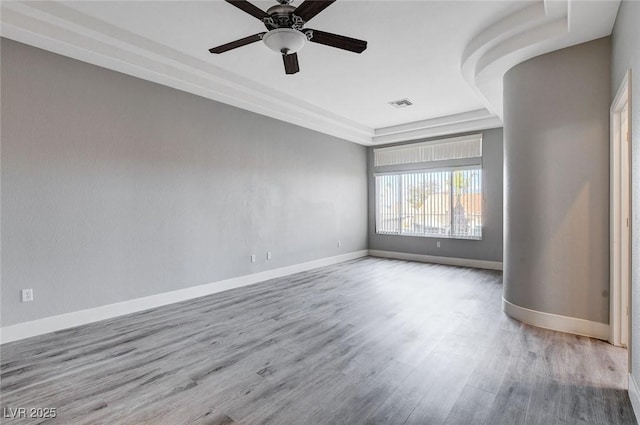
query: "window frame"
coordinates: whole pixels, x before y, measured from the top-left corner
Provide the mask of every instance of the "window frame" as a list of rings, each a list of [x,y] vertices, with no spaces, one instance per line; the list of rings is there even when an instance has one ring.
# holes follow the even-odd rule
[[[401,144],[377,148],[373,149],[374,208],[374,231],[376,235],[391,236],[401,236],[466,240],[482,240],[484,236],[485,211],[484,198],[484,183],[482,137],[482,132],[449,138],[443,138],[406,144]],[[397,224],[392,227],[397,231],[386,231],[381,229],[381,224],[382,215],[380,201],[380,176],[384,176],[438,173],[449,172],[448,210],[449,216],[448,233],[432,234],[403,232],[403,216],[402,209],[405,202],[402,198],[403,194],[403,179],[398,177],[395,190],[397,194],[400,211],[397,215]],[[480,202],[480,219],[479,236],[454,235],[454,220],[455,192],[453,172],[466,170],[478,170],[480,178],[479,184]],[[416,155],[415,148],[426,147],[433,145],[442,145],[466,141],[476,141],[481,144],[479,151],[473,152],[468,156],[459,156],[459,152],[454,150],[451,157],[421,162],[415,161],[420,155]],[[399,156],[391,157],[394,162],[387,165],[378,165],[377,153],[392,153],[395,151],[399,152]],[[403,157],[402,152],[411,152],[414,154]]]
[[[456,239],[463,240],[482,240],[484,232],[484,199],[483,176],[483,168],[481,164],[469,165],[453,167],[438,167],[398,171],[380,172],[374,173],[375,211],[375,217],[374,230],[377,235],[406,236],[415,237]],[[379,224],[381,219],[381,215],[379,199],[380,190],[378,177],[389,176],[401,176],[415,174],[445,173],[449,173],[448,180],[448,191],[449,201],[448,205],[449,223],[449,233],[432,234],[405,232],[402,231],[403,206],[405,202],[398,200],[400,208],[398,216],[398,231],[387,231],[381,230]],[[454,212],[454,188],[453,173],[457,171],[466,171],[468,170],[476,170],[480,172],[481,220],[479,236],[466,236],[453,234]],[[398,177],[396,192],[400,198],[402,195],[402,179]]]

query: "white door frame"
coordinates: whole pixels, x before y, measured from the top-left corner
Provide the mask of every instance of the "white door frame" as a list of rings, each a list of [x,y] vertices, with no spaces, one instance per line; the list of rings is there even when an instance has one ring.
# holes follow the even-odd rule
[[[611,129],[610,144],[610,337],[609,341],[613,344],[619,346],[629,346],[630,330],[630,307],[631,261],[630,250],[631,232],[630,213],[631,209],[630,188],[631,179],[630,172],[631,110],[631,69],[625,76],[610,109],[610,125]]]

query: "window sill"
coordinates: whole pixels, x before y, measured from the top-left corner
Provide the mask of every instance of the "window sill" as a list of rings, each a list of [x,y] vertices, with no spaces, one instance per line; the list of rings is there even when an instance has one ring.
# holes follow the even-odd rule
[[[402,236],[423,238],[436,239],[444,239],[461,240],[482,241],[482,236],[477,237],[473,236],[466,237],[464,236],[454,236],[442,234],[433,234],[425,235],[421,234],[401,233],[394,233],[376,232],[377,235],[386,236]]]

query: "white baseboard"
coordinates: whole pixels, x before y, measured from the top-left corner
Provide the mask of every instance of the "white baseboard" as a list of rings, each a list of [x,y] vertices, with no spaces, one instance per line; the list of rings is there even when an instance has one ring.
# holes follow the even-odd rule
[[[597,322],[571,317],[548,313],[521,307],[510,302],[503,298],[503,311],[509,316],[522,322],[548,329],[590,337],[607,341],[609,337],[609,325],[604,323]]]
[[[6,343],[60,330],[162,306],[200,297],[292,274],[339,263],[369,255],[366,249],[345,254],[252,274],[163,293],[83,310],[11,325],[0,328],[0,344]]]
[[[435,256],[388,251],[374,250],[369,250],[369,256],[404,260],[440,264],[496,270],[502,270],[503,265],[502,262],[481,260],[446,257]]]
[[[637,383],[634,378],[632,374],[629,374],[628,379],[628,390],[629,396],[636,419],[639,424],[640,422],[640,392]]]

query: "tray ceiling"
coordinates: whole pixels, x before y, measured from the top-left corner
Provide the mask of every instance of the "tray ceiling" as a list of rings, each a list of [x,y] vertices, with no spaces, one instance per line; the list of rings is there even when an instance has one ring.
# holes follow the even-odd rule
[[[284,75],[281,58],[259,42],[219,55],[208,53],[210,47],[263,31],[262,23],[223,1],[152,1],[2,2],[2,35],[9,38],[206,97],[365,145],[385,143],[501,126],[502,76],[511,66],[537,55],[611,34],[619,1],[465,1],[367,1],[339,0],[313,19],[311,27],[369,41],[367,50],[360,55],[309,42],[298,55],[301,71],[293,75]],[[405,108],[394,108],[387,102],[408,98],[414,104]],[[264,10],[276,2],[257,0],[253,3]]]

